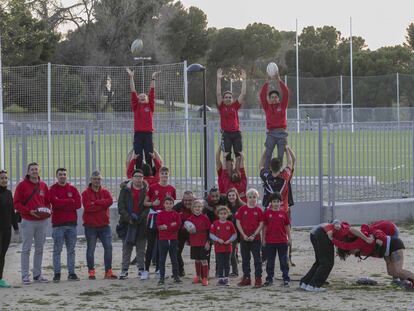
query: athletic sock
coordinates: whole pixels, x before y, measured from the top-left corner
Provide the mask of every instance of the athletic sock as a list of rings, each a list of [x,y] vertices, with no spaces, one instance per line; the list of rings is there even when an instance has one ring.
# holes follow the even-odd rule
[[[209,271],[208,264],[204,265],[202,265],[202,277],[204,278],[208,278]]]
[[[202,271],[202,265],[200,261],[195,261],[195,267],[196,275],[200,277],[201,277]]]

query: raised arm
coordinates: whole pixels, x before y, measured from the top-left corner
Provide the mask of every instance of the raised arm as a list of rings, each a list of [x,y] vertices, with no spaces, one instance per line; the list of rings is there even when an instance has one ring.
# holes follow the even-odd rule
[[[155,87],[155,82],[157,77],[160,73],[162,71],[157,71],[153,73],[151,79],[150,87],[151,89]]]
[[[221,80],[224,76],[223,77],[223,72],[221,68],[220,67],[217,71],[217,77],[216,92],[217,106],[220,106],[223,100],[222,95],[221,84]]]
[[[130,91],[132,92],[136,92],[134,80],[134,70],[133,72],[130,68],[126,68],[126,70],[129,76],[130,80]]]
[[[287,166],[291,171],[293,168],[293,162],[291,154],[289,150],[289,148],[286,144],[285,149],[285,151],[287,159]]]
[[[263,85],[260,92],[260,102],[262,107],[264,108],[267,104],[267,95],[269,83],[269,79],[271,78],[268,78]]]
[[[293,169],[295,165],[296,161],[296,157],[294,152],[293,151],[290,147],[291,146],[287,146],[288,153],[289,153],[292,160],[292,165],[291,169]]]
[[[283,94],[282,97],[281,105],[283,108],[287,108],[289,99],[289,90],[285,83],[284,82],[280,77],[278,73],[277,78],[278,79],[280,88]]]
[[[242,69],[241,72],[242,85],[241,92],[238,99],[239,102],[242,106],[245,102],[246,94],[246,84],[247,84],[246,80],[247,76],[246,71]]]
[[[259,170],[261,171],[265,166],[265,160],[266,154],[266,150],[265,150],[262,155],[259,162]]]
[[[216,168],[217,172],[221,167],[222,169],[221,154],[221,146],[219,143],[216,153]]]

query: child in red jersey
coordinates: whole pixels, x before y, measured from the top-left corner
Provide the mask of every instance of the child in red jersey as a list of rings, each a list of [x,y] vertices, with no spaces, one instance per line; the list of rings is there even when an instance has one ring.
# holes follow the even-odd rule
[[[289,287],[290,278],[289,277],[288,250],[288,246],[291,242],[290,231],[290,220],[288,214],[281,209],[281,198],[280,193],[276,192],[270,195],[271,207],[264,212],[264,218],[263,237],[265,249],[267,256],[266,270],[267,274],[266,280],[263,286],[271,286],[273,283],[274,270],[275,266],[276,253],[278,253],[280,266],[283,278],[283,284],[285,287]]]
[[[190,232],[189,242],[191,247],[190,252],[190,258],[195,260],[195,268],[196,274],[193,280],[193,285],[201,282],[203,286],[208,286],[208,263],[207,259],[209,255],[210,243],[208,239],[209,231],[211,224],[208,218],[205,214],[201,214],[204,206],[202,200],[195,200],[193,204],[191,209],[193,214],[188,219],[188,221],[194,224],[195,230]]]
[[[214,222],[211,227],[210,232],[210,239],[214,241],[214,246],[216,258],[218,274],[219,279],[217,285],[229,286],[229,277],[228,279],[230,268],[230,257],[232,250],[232,242],[237,239],[237,233],[235,228],[232,222],[226,219],[229,217],[230,213],[229,209],[225,206],[219,206],[217,209],[219,219]]]
[[[224,76],[221,67],[217,71],[217,87],[216,91],[217,101],[217,107],[220,115],[222,136],[222,147],[224,152],[224,156],[226,160],[226,167],[228,176],[232,176],[231,150],[234,151],[236,162],[240,162],[240,158],[242,150],[242,137],[239,124],[238,111],[243,103],[244,105],[246,94],[246,73],[243,69],[241,72],[242,86],[241,92],[238,99],[234,101],[232,91],[226,91],[222,95],[221,86],[221,80]]]
[[[157,227],[159,231],[159,239],[158,243],[159,253],[159,261],[160,277],[158,285],[164,285],[165,273],[165,265],[167,253],[169,253],[172,265],[172,269],[174,282],[178,284],[182,283],[178,275],[178,262],[177,258],[178,246],[178,232],[181,226],[181,216],[177,212],[173,210],[174,200],[170,197],[166,197],[164,200],[164,209],[158,214],[157,221]]]
[[[261,287],[262,283],[262,265],[260,253],[261,247],[261,239],[260,232],[262,231],[263,223],[263,213],[260,207],[257,206],[258,192],[256,189],[249,189],[247,192],[247,204],[239,208],[236,214],[236,226],[240,233],[240,242],[242,261],[243,277],[238,284],[240,286],[246,286],[251,285],[250,272],[250,264],[251,254],[253,254],[255,270],[255,287]]]

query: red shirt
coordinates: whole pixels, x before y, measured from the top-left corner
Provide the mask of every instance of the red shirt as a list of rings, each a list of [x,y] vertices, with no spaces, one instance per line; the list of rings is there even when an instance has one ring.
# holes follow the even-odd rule
[[[263,223],[263,213],[260,207],[257,207],[251,208],[246,205],[241,206],[236,213],[235,218],[239,221],[242,228],[246,236],[252,236],[259,226],[262,221]],[[260,240],[260,233],[256,235],[255,240]]]
[[[265,82],[260,92],[260,101],[263,109],[264,109],[266,116],[266,126],[268,130],[279,129],[277,128],[287,129],[287,110],[289,94],[289,90],[283,81],[280,81],[279,84],[283,94],[282,100],[277,104],[270,104],[267,99],[268,87],[269,83]]]
[[[131,190],[133,202],[133,207],[132,211],[135,213],[139,213],[140,212],[139,207],[139,198],[142,190],[144,189],[138,189],[134,188],[131,184]]]
[[[56,226],[70,223],[77,224],[77,211],[81,206],[81,199],[80,194],[77,188],[68,183],[62,186],[56,183],[51,186],[49,191],[51,204],[52,208],[52,225]]]
[[[225,105],[223,101],[220,106],[219,104],[218,110],[220,114],[221,125],[221,129],[225,132],[239,132],[240,130],[238,114],[238,110],[239,110],[241,106],[238,100],[235,101],[229,105]]]
[[[393,222],[384,220],[381,220],[368,225],[365,224],[361,225],[361,232],[368,236],[377,230],[379,230],[383,232],[388,236],[392,236],[396,233],[397,229],[396,225]]]
[[[95,227],[103,227],[109,225],[110,221],[110,216],[109,209],[113,203],[112,195],[108,190],[102,187],[96,192],[90,186],[82,192],[82,203],[84,208],[83,219],[84,226]]]
[[[157,225],[158,229],[162,225],[166,225],[168,230],[158,230],[159,237],[159,240],[177,240],[178,236],[178,232],[181,226],[181,218],[179,214],[175,211],[174,210],[170,211],[168,211],[162,210],[157,216]]]
[[[45,207],[50,208],[50,197],[49,190],[47,184],[39,179],[38,184],[31,182],[27,175],[17,186],[15,190],[13,202],[15,210],[19,212],[22,218],[28,220],[42,220],[47,218],[50,216],[45,215],[40,218],[36,218],[30,214],[30,211],[35,210],[39,207]],[[31,195],[35,189],[35,187],[39,187],[36,192],[28,202],[24,206],[23,204]]]
[[[283,243],[288,243],[288,238],[286,228],[286,226],[290,225],[290,221],[288,215],[285,211],[280,210],[278,211],[274,211],[269,208],[264,213],[264,224],[266,228],[265,242],[270,244]]]
[[[197,216],[193,214],[187,219],[190,221],[195,225],[196,231],[196,232],[192,234],[191,233],[189,238],[190,244],[190,246],[203,247],[204,247],[208,239],[209,230],[211,225],[211,224],[208,218],[205,214],[201,214]]]
[[[288,212],[289,208],[288,201],[288,196],[289,190],[288,185],[290,180],[291,180],[293,172],[292,171],[289,167],[286,167],[278,176],[286,181],[284,183],[280,191],[280,194],[282,199],[281,204],[282,210],[285,210],[283,211]]]
[[[151,208],[155,210],[162,210],[163,208],[163,203],[164,199],[168,196],[173,198],[175,201],[176,197],[176,190],[173,186],[169,185],[163,186],[159,183],[156,183],[149,187],[148,194],[147,194],[151,202],[154,202],[157,198],[160,202],[161,203],[157,206],[152,206]]]
[[[361,255],[363,256],[380,257],[380,254],[379,254],[375,252],[376,248],[376,244],[375,240],[374,242],[370,244],[359,238],[352,242],[344,242],[333,238],[332,243],[337,247],[344,250],[354,250],[358,249],[359,250]],[[372,233],[374,235],[376,239],[378,239],[382,241],[384,246],[386,245],[387,241],[387,237],[382,231],[378,230]]]
[[[222,195],[226,195],[228,190],[231,188],[236,188],[239,194],[241,199],[244,201],[246,200],[247,182],[247,178],[244,167],[240,169],[240,178],[241,176],[240,182],[234,183],[231,180],[229,176],[227,171],[220,167],[217,171],[218,177],[218,184],[219,190]]]
[[[161,167],[162,164],[161,163],[158,159],[154,158],[153,161],[155,166],[156,172],[154,176],[144,176],[144,178],[143,178],[148,184],[148,186],[150,186],[160,181],[159,176],[159,171]],[[132,174],[135,169],[136,161],[136,159],[134,159],[130,161],[130,162],[127,169],[127,178],[130,179],[132,178]]]
[[[333,239],[334,238],[338,240],[342,240],[346,237],[354,237],[350,232],[350,225],[346,222],[341,222],[341,224],[340,229],[335,229],[335,228],[334,224],[330,223],[322,224],[322,227],[326,233],[330,231],[332,231],[333,235]]]
[[[217,220],[211,225],[210,232],[213,234],[224,241],[228,240],[236,233],[236,229],[231,221],[227,221],[223,223],[218,220]],[[227,244],[221,244],[217,242],[214,242],[214,248],[216,253],[231,253],[232,251],[232,243],[225,245]]]
[[[155,93],[154,88],[151,88],[148,95],[148,103],[140,103],[136,92],[131,92],[131,104],[132,110],[134,114],[134,132],[153,132],[153,117],[155,97]]]

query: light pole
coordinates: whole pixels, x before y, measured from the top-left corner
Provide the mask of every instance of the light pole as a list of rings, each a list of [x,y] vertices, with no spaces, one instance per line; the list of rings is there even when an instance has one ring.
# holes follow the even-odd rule
[[[187,72],[202,72],[203,76],[203,129],[204,151],[204,195],[207,196],[208,190],[207,167],[207,119],[206,117],[207,107],[206,78],[206,68],[202,65],[197,63],[193,63],[195,64],[191,64],[187,69]]]
[[[144,93],[145,93],[144,87],[145,79],[145,74],[144,63],[147,59],[147,61],[151,61],[153,59],[150,57],[134,57],[134,61],[138,61],[137,62],[141,61],[142,71],[142,88],[141,92]]]

